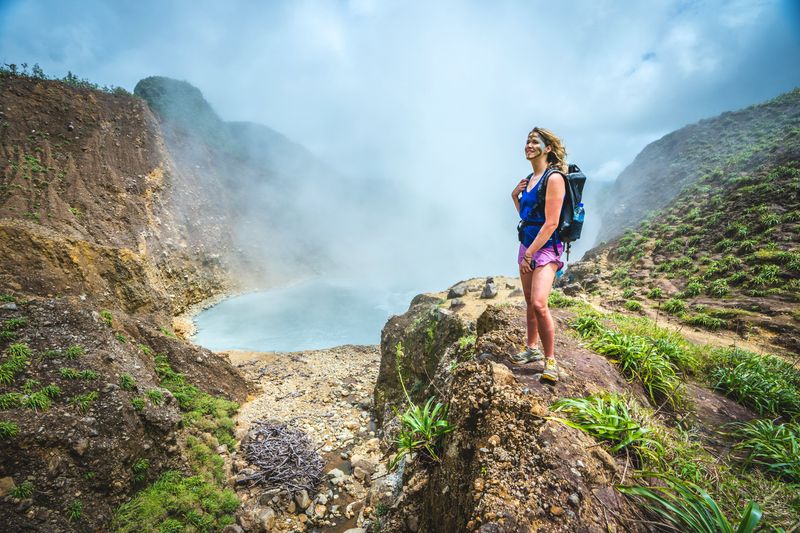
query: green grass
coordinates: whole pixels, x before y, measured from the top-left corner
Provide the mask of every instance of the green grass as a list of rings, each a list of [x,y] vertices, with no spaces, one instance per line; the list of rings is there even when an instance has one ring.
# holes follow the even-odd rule
[[[672,298],[662,304],[662,309],[666,312],[670,314],[677,315],[684,313],[686,309],[686,304],[683,300]]]
[[[627,300],[624,304],[625,309],[626,309],[633,312],[640,312],[643,308],[643,306],[641,302],[634,300]]]
[[[106,309],[104,309],[99,312],[99,315],[103,323],[108,327],[112,327],[113,323],[113,317],[112,312]]]
[[[119,333],[115,333],[115,339],[120,342],[123,343],[127,343],[127,339],[124,334]]]
[[[124,373],[120,375],[120,386],[123,390],[127,390],[129,391],[134,390],[135,386],[135,380],[129,373]]]
[[[737,424],[734,435],[741,440],[735,445],[736,449],[747,453],[746,464],[756,464],[768,472],[787,481],[796,483],[800,482],[800,422],[776,423],[772,420],[755,420],[750,422]]]
[[[93,391],[88,393],[77,395],[72,398],[72,403],[77,407],[79,411],[83,413],[87,412],[90,408],[93,402],[98,399],[99,395],[96,391]]]
[[[584,303],[578,299],[565,296],[561,290],[553,290],[548,297],[548,306],[554,308],[567,308],[580,306]]]
[[[643,477],[659,479],[663,484],[646,486],[638,485],[616,487],[623,493],[631,497],[644,509],[651,513],[667,530],[682,531],[697,533],[750,533],[755,532],[762,517],[762,511],[757,503],[750,501],[742,514],[731,521],[712,497],[702,488],[692,483],[684,481],[676,477],[657,473],[645,473]]]
[[[5,357],[0,365],[0,385],[7,385],[12,384],[17,374],[23,371],[31,356],[31,351],[26,344],[16,343],[8,346],[5,352]]]
[[[13,422],[5,421],[0,421],[0,439],[9,439],[15,437],[19,432],[19,428],[17,424]]]
[[[240,503],[235,493],[229,489],[222,489],[199,476],[185,477],[177,471],[167,471],[153,484],[140,492],[130,501],[122,505],[116,512],[111,525],[112,531],[123,533],[137,533],[141,531],[187,531],[210,532],[220,531],[227,525],[236,523],[234,514]]]
[[[131,469],[133,474],[133,478],[135,482],[141,482],[145,481],[148,471],[150,467],[150,461],[144,458],[139,458],[133,465]]]
[[[84,508],[83,503],[79,500],[74,500],[66,507],[66,515],[70,521],[79,521],[82,517]]]
[[[665,453],[663,446],[658,440],[652,438],[652,430],[642,423],[642,416],[636,413],[636,408],[631,406],[632,402],[617,394],[609,393],[583,398],[567,398],[556,401],[551,407],[554,412],[566,414],[566,418],[555,418],[568,426],[584,431],[596,439],[610,444],[612,454],[625,449],[630,450],[638,460],[639,466],[653,462],[657,462],[659,457]]]
[[[712,388],[721,392],[763,415],[792,417],[800,414],[800,373],[788,363],[774,356],[757,354],[739,349],[718,349],[713,351],[708,362],[708,380]]]
[[[666,400],[674,407],[680,407],[684,401],[684,395],[681,387],[682,383],[678,376],[676,366],[645,337],[617,332],[612,330],[607,330],[589,341],[589,347],[596,352],[610,358],[619,364],[622,372],[630,379],[636,379],[641,382],[653,402],[658,403]]]
[[[34,486],[32,482],[26,480],[21,484],[16,486],[10,491],[10,495],[14,498],[20,500],[26,499],[31,497],[34,491]]]
[[[62,378],[69,379],[78,379],[79,375],[78,371],[72,368],[65,368],[60,368],[60,374]]]
[[[219,397],[211,396],[187,381],[184,375],[176,372],[171,368],[167,356],[163,354],[157,354],[154,358],[156,365],[156,371],[160,379],[160,385],[171,392],[178,402],[180,409],[184,412],[183,420],[186,425],[213,434],[221,444],[227,444],[230,448],[234,446],[233,430],[234,424],[231,417],[238,409],[238,404]]]
[[[661,288],[659,287],[654,287],[647,293],[647,297],[651,299],[658,299],[662,298],[663,292]]]
[[[145,401],[142,397],[131,398],[131,404],[135,411],[141,411],[144,409],[145,405]]]
[[[724,319],[711,316],[705,313],[698,313],[696,314],[684,319],[684,322],[690,325],[714,331],[721,329],[726,327],[727,323]]]
[[[14,408],[20,406],[23,395],[17,392],[7,392],[9,393],[0,394],[0,410],[4,410]]]
[[[434,397],[429,398],[424,406],[414,404],[406,394],[408,405],[403,413],[395,411],[400,420],[400,429],[395,441],[398,451],[389,467],[394,468],[403,457],[412,453],[418,452],[428,459],[438,462],[439,458],[436,450],[442,437],[453,429],[447,419],[447,406],[436,401]]]
[[[189,457],[194,473],[202,477],[208,481],[211,481],[222,487],[225,482],[224,459],[218,454],[213,449],[196,437],[189,435],[186,440]]]
[[[173,338],[177,338],[174,332],[172,331],[168,328],[164,327],[160,327],[159,330],[161,333],[169,337]]]
[[[149,389],[146,393],[146,395],[154,405],[159,406],[163,404],[165,398],[163,392],[157,389]]]
[[[68,349],[64,351],[63,356],[68,359],[72,360],[73,359],[77,359],[85,354],[85,350],[81,346],[77,345],[72,345]]]

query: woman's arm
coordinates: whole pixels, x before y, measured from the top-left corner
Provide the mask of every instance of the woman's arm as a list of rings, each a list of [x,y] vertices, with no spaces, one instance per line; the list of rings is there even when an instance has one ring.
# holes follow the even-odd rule
[[[513,191],[511,195],[515,205],[515,207],[518,213],[520,212],[520,206],[519,195],[527,188],[528,180],[527,178],[520,181]]]
[[[540,249],[548,240],[558,226],[562,206],[565,194],[565,178],[561,173],[556,171],[550,174],[547,181],[546,196],[544,212],[545,216],[545,221],[534,240],[528,248],[525,254],[525,261],[530,262],[534,253]]]

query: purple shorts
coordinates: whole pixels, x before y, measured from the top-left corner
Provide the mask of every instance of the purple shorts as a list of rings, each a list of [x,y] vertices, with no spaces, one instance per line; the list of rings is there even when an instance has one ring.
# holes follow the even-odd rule
[[[563,252],[563,244],[561,243],[557,244],[557,254],[553,248],[552,243],[548,243],[534,254],[531,263],[531,268],[541,267],[553,262],[557,263],[558,267],[557,270],[561,270],[565,264],[561,260],[561,256]],[[520,243],[518,254],[518,264],[522,263],[527,247]]]

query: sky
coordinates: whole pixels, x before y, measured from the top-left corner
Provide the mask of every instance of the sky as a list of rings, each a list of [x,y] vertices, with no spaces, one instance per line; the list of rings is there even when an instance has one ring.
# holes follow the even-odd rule
[[[516,273],[516,216],[509,193],[530,168],[522,153],[527,132],[534,126],[545,126],[564,138],[570,162],[579,163],[591,181],[613,180],[649,142],[694,121],[757,103],[800,86],[800,2],[770,0],[646,1],[581,0],[568,2],[514,1],[306,1],[277,2],[140,0],[136,2],[21,0],[0,3],[0,62],[39,64],[48,74],[61,76],[69,71],[100,84],[132,88],[143,76],[162,75],[185,80],[198,87],[223,119],[262,122],[303,145],[344,175],[371,180],[401,183],[405,201],[420,205],[420,218],[440,233],[441,253],[454,261],[447,276]],[[591,221],[591,205],[587,202],[587,223]]]

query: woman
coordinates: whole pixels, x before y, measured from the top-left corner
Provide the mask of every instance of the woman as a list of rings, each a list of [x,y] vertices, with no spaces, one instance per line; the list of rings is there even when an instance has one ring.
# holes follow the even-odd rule
[[[561,260],[563,246],[555,233],[566,191],[565,177],[567,169],[566,152],[562,142],[549,130],[537,127],[530,132],[525,147],[525,155],[532,165],[533,174],[521,181],[512,192],[513,201],[522,221],[522,241],[518,254],[521,281],[526,302],[527,344],[525,350],[512,357],[513,362],[527,363],[546,359],[542,379],[554,382],[558,382],[559,372],[554,353],[554,323],[548,307],[548,300],[556,273],[565,265]],[[543,351],[537,347],[540,338],[542,343]],[[543,182],[546,182],[546,190],[541,190]],[[544,202],[539,198],[544,193]]]

